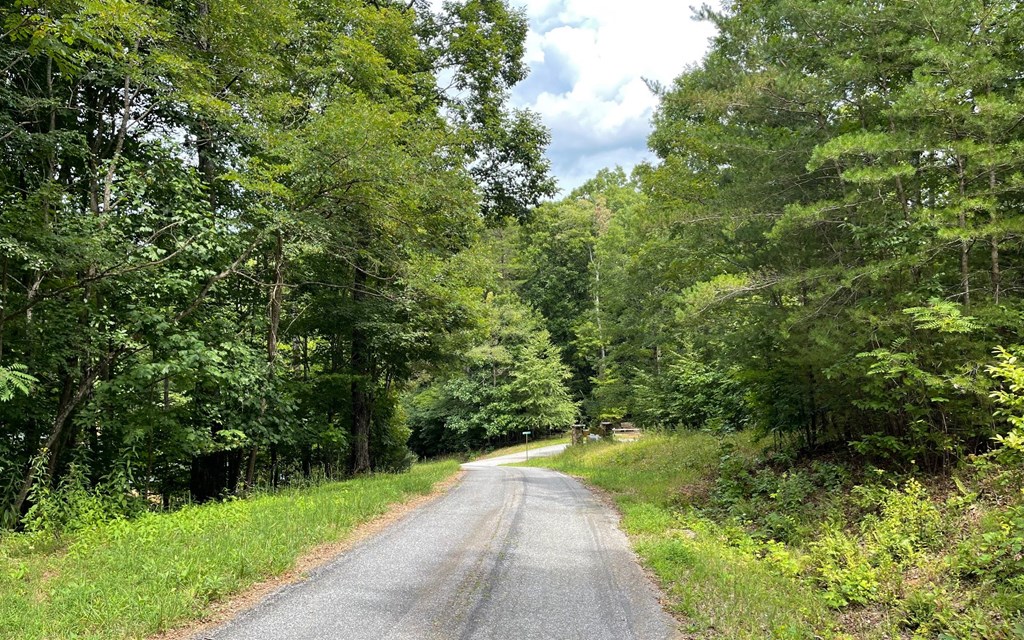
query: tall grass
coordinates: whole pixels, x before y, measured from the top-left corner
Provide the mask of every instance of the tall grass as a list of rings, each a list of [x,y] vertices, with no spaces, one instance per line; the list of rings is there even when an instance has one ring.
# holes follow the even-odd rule
[[[567,435],[557,435],[549,437],[532,440],[527,444],[520,444],[496,449],[482,454],[474,459],[488,459],[527,451],[549,446],[561,444],[567,444],[571,441],[571,437]]]
[[[618,502],[644,502],[667,506],[685,500],[692,492],[702,490],[714,476],[719,462],[720,439],[700,432],[678,436],[649,435],[635,442],[620,443],[600,442],[570,448],[557,457],[531,461],[531,466],[549,467],[584,478],[596,485],[614,493]],[[745,439],[741,442],[746,449],[752,445]]]
[[[560,456],[529,462],[530,466],[550,467],[579,477],[611,493],[623,513],[622,524],[644,564],[656,574],[674,610],[686,618],[690,631],[709,637],[749,640],[771,638],[802,639],[819,637],[831,627],[830,612],[818,593],[808,588],[795,576],[800,559],[789,557],[781,547],[758,543],[739,530],[725,530],[700,516],[691,506],[702,501],[712,488],[719,465],[723,440],[704,433],[686,433],[672,436],[652,435],[633,443],[603,443],[572,447]],[[757,447],[748,435],[737,435],[726,439],[737,453],[753,455]]]
[[[289,569],[301,554],[316,545],[343,539],[354,527],[387,511],[390,505],[430,491],[436,483],[454,474],[459,466],[453,460],[414,466],[408,474],[379,475],[248,499],[191,507],[169,514],[149,514],[134,520],[110,522],[78,532],[59,546],[40,536],[10,535],[0,541],[0,638],[30,640],[142,638],[203,616],[211,603]]]

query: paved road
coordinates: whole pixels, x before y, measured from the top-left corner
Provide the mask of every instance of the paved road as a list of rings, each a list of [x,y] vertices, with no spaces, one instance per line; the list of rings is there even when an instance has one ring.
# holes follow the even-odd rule
[[[300,584],[283,589],[209,636],[218,640],[436,640],[472,639],[557,640],[658,640],[674,638],[674,623],[659,607],[656,594],[637,565],[624,535],[617,529],[615,516],[574,479],[546,469],[498,467],[526,456],[516,455],[466,464],[467,475],[452,491],[344,554]],[[560,452],[562,445],[531,450],[531,457]]]

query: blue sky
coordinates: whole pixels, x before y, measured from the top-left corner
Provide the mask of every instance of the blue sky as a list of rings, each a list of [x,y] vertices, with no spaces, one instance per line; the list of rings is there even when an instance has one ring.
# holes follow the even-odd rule
[[[513,91],[513,104],[538,112],[553,134],[549,155],[561,188],[567,192],[606,166],[622,165],[627,169],[650,157],[646,145],[652,114],[657,102],[644,83],[645,78],[667,83],[703,57],[713,30],[708,24],[692,21],[692,4],[660,0],[512,0],[513,6],[523,6],[530,21],[526,59],[532,74]]]

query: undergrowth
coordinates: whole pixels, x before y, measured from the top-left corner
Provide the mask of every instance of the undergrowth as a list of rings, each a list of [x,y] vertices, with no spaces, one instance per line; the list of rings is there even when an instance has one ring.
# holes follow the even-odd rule
[[[343,539],[355,526],[385,512],[394,503],[429,492],[436,483],[454,474],[459,466],[453,460],[413,466],[409,473],[367,477],[239,500],[189,507],[167,514],[145,513],[133,519],[104,520],[102,510],[85,495],[77,495],[86,521],[68,522],[67,512],[50,505],[55,523],[36,522],[35,532],[6,535],[0,543],[0,638],[31,640],[142,638],[202,616],[210,604],[291,568],[298,557],[316,545]],[[41,519],[47,513],[40,509],[34,517]]]
[[[940,476],[902,474],[845,462],[841,458],[806,460],[764,450],[745,434],[717,437],[702,432],[670,436],[654,435],[630,444],[592,444],[571,448],[561,456],[533,462],[578,476],[612,493],[622,512],[624,526],[641,558],[655,573],[693,637],[744,639],[784,638],[986,640],[1024,640],[1024,498],[1020,463],[1009,449],[967,460],[955,474]]]

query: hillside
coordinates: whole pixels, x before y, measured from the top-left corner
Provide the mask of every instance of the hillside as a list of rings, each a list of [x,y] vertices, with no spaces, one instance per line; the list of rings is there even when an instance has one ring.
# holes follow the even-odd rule
[[[648,436],[635,443],[593,444],[571,448],[560,456],[528,464],[553,468],[578,477],[607,492],[623,514],[622,522],[644,564],[657,575],[675,611],[694,638],[783,639],[1020,638],[1024,630],[1017,616],[1023,601],[1024,508],[1020,507],[1021,467],[1002,465],[990,458],[975,459],[949,476],[897,474],[835,458],[796,461],[774,454],[745,435],[719,438],[702,432],[669,436]]]

